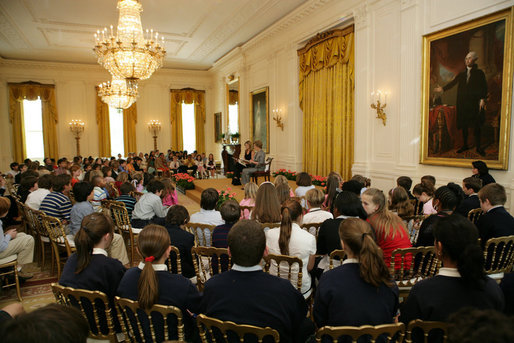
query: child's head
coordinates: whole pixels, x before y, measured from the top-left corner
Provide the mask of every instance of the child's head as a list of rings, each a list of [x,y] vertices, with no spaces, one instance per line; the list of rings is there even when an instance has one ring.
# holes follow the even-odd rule
[[[431,184],[435,187],[436,182],[436,178],[434,176],[430,175],[426,175],[422,177],[421,180],[422,184],[424,182],[428,182],[433,183]]]
[[[306,198],[309,208],[320,208],[323,203],[325,199],[324,193],[320,190],[316,188],[312,189],[310,189],[306,194]]]
[[[202,209],[207,210],[214,210],[218,201],[219,197],[219,194],[217,190],[213,188],[208,188],[203,191],[202,190],[201,198],[201,202],[200,204]]]
[[[105,187],[105,183],[103,179],[100,175],[95,175],[92,179],[92,181],[91,181],[94,187],[101,187],[99,188]]]
[[[312,185],[312,181],[311,177],[308,173],[304,172],[300,172],[297,176],[296,178],[296,182],[297,186],[310,186]]]
[[[165,197],[171,194],[175,191],[175,185],[170,178],[161,178],[160,180],[164,186],[163,192],[162,193],[162,197]]]
[[[275,178],[274,182],[274,186],[277,187],[281,184],[285,184],[288,185],[288,181],[286,177],[283,175],[277,175]]]
[[[177,225],[179,226],[184,225],[188,223],[190,218],[189,214],[187,210],[184,206],[180,205],[176,205],[172,206],[168,211],[166,218],[166,223],[173,225]]]
[[[88,182],[84,181],[85,182],[77,182],[73,187],[73,193],[74,197],[77,202],[82,202],[90,200],[93,198],[93,185]]]
[[[245,199],[251,199],[255,200],[257,195],[258,187],[254,182],[249,182],[245,185],[244,189],[245,193]]]
[[[164,184],[161,181],[157,180],[153,180],[149,182],[146,188],[148,192],[153,193],[160,196],[164,188]]]
[[[241,214],[240,211],[240,207],[238,203],[236,201],[232,200],[227,200],[222,205],[220,210],[222,218],[225,222],[227,224],[231,224],[236,223],[239,219]]]
[[[136,191],[135,187],[129,182],[124,182],[120,187],[120,191],[121,195],[128,195],[132,192]]]
[[[211,161],[215,160],[214,159],[214,157],[212,153],[210,153],[208,159]]]
[[[435,192],[434,184],[431,182],[426,180],[414,186],[412,194],[421,202],[426,202],[432,198]]]
[[[202,156],[201,155],[197,155],[196,158],[197,161],[202,161]]]
[[[412,180],[410,177],[406,176],[401,176],[397,178],[396,183],[397,181],[397,186],[403,187],[406,191],[409,191],[412,185]]]

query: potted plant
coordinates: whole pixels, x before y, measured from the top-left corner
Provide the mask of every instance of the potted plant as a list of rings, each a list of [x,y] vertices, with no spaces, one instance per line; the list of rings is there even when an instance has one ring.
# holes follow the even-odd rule
[[[237,142],[238,141],[240,136],[239,132],[236,132],[230,135],[231,137],[233,142]]]

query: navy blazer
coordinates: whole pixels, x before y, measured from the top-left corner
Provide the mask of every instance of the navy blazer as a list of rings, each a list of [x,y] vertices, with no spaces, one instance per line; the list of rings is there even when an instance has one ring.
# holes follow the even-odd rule
[[[494,208],[483,214],[478,220],[477,225],[482,243],[484,247],[488,239],[497,237],[501,237],[505,236],[514,235],[514,217],[507,212],[505,208],[503,206]]]
[[[201,305],[201,312],[211,317],[226,321],[231,321],[241,324],[247,324],[262,327],[268,326],[277,330],[280,335],[280,342],[296,342],[295,335],[301,333],[307,311],[307,305],[301,293],[291,285],[289,281],[266,273],[261,270],[246,272],[231,270],[214,276],[206,282]]]
[[[194,235],[182,229],[177,225],[166,224],[166,228],[170,236],[171,244],[179,249],[180,257],[181,259],[182,275],[188,278],[192,278],[196,275],[194,269],[193,261],[192,260],[191,249],[194,245]],[[174,254],[171,254],[170,257],[173,267],[175,262]]]
[[[458,213],[467,218],[470,211],[477,208],[480,208],[480,202],[478,196],[475,194],[469,196],[462,200],[455,210],[456,213]]]

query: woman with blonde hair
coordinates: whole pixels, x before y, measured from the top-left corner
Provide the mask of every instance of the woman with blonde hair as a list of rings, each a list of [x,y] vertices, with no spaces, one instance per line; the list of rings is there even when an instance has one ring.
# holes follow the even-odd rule
[[[241,206],[246,206],[251,207],[255,206],[256,196],[257,198],[258,186],[253,182],[249,182],[244,186],[245,194],[244,199],[238,204]],[[241,217],[241,219],[250,219],[250,216],[251,212],[247,209],[245,209]]]
[[[296,200],[288,200],[281,206],[281,219],[280,228],[275,228],[271,229],[266,232],[266,244],[270,253],[284,255],[299,257],[303,261],[301,292],[306,299],[311,295],[311,277],[309,273],[314,266],[316,250],[316,238],[308,232],[300,228],[299,223],[302,223],[302,207]],[[288,268],[280,266],[281,270],[280,275],[288,275]],[[271,267],[270,273],[277,274],[277,265]],[[292,277],[291,282],[295,287],[297,283],[297,278]]]
[[[280,207],[281,207],[275,187],[272,183],[268,182],[262,183],[258,189],[254,209],[251,214],[251,219],[257,220],[261,223],[277,223],[281,221],[281,216]]]
[[[398,299],[399,295],[398,289],[393,280],[383,259],[381,249],[374,241],[372,228],[364,220],[356,218],[347,218],[340,224],[339,231],[341,245],[347,255],[347,259],[343,261],[341,266],[324,273],[320,279],[314,303],[314,319],[318,327],[329,326],[349,326],[376,325],[393,323],[397,312],[399,303]]]
[[[148,310],[155,304],[176,306],[182,311],[186,332],[186,339],[190,341],[193,330],[193,322],[190,313],[198,313],[201,298],[199,292],[190,280],[181,275],[169,273],[165,262],[171,252],[170,237],[167,230],[159,225],[152,224],[146,226],[138,236],[138,251],[143,260],[138,266],[128,270],[123,277],[118,288],[118,293],[120,297],[138,301],[140,308]],[[150,323],[146,322],[147,327],[142,330],[149,334],[145,337],[145,341],[154,341],[149,335]],[[172,332],[171,339],[178,340],[176,332]],[[162,321],[154,320],[153,325],[163,325]],[[162,341],[164,337],[157,337],[157,341]],[[170,327],[170,331],[176,328]]]
[[[382,191],[375,188],[368,188],[361,196],[362,205],[368,216],[367,220],[371,225],[375,231],[377,244],[383,249],[384,261],[388,268],[391,261],[391,255],[394,250],[400,248],[407,248],[412,246],[406,229],[406,225],[399,216],[387,210],[385,196]],[[399,270],[400,266],[400,259],[394,264]]]

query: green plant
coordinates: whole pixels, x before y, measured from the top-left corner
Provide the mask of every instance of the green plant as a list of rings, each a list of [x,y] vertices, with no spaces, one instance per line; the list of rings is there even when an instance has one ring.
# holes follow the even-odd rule
[[[226,172],[225,176],[228,178],[233,178],[234,176],[234,172]]]
[[[240,133],[238,132],[234,132],[236,133],[231,134],[231,137],[235,139],[239,138],[240,137]]]

